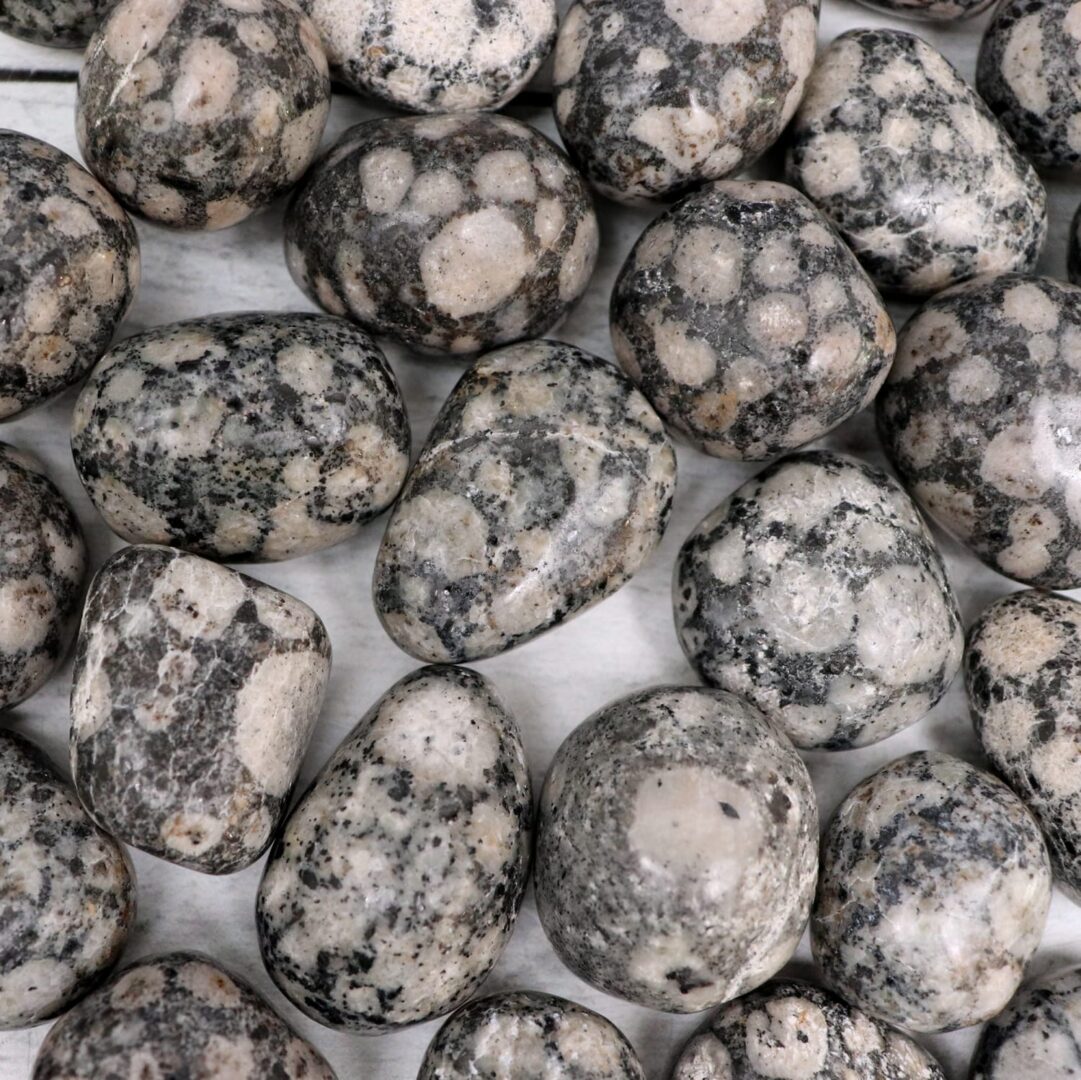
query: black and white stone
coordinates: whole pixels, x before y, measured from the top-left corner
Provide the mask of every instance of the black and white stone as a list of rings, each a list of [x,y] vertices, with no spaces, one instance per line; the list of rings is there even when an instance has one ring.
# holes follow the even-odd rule
[[[577,0],[563,18],[556,45],[553,80],[555,117],[565,145],[594,187],[609,198],[632,203],[677,196],[701,184],[744,170],[776,141],[797,108],[814,61],[817,31],[817,4],[812,0],[690,0]]]
[[[59,1021],[47,1035],[35,1062],[31,1080],[214,1080],[335,1080],[335,1072],[315,1047],[296,1033],[249,983],[201,953],[178,952],[150,957],[128,966]]]
[[[265,850],[284,815],[308,741],[319,714],[330,666],[330,643],[323,623],[311,609],[292,596],[200,557],[165,547],[138,546],[124,549],[106,562],[91,584],[76,652],[71,702],[71,759],[75,789],[97,823],[124,842],[178,865],[208,873],[230,873],[253,863]]]
[[[373,333],[389,336],[421,351],[442,354],[474,353],[498,345],[542,334],[557,324],[586,289],[598,254],[599,230],[587,187],[561,151],[538,131],[510,117],[476,114],[370,120],[349,129],[313,169],[294,197],[285,218],[286,256],[292,277],[308,296],[333,315],[348,315]]]
[[[995,0],[859,0],[864,6],[887,14],[896,15],[916,20],[939,23],[948,22],[956,22],[976,17],[992,6]]]
[[[3,350],[0,354],[0,419],[6,419],[40,403],[81,379],[107,348],[134,295],[140,277],[140,252],[134,225],[112,197],[78,162],[49,144],[15,131],[0,130],[0,221],[4,230],[0,253],[0,323],[4,328]]]
[[[373,585],[376,611],[389,635],[408,654],[432,662],[475,660],[492,656],[529,640],[604,599],[630,579],[656,548],[666,527],[675,487],[677,460],[660,421],[641,392],[612,364],[567,344],[537,340],[497,350],[479,359],[463,376],[444,405],[395,507],[377,557]]]
[[[947,1031],[978,1024],[999,1012],[1018,989],[1026,964],[1039,945],[1050,901],[1051,873],[1047,852],[1034,817],[1000,780],[948,754],[920,751],[892,762],[858,784],[841,803],[823,836],[820,879],[812,922],[812,952],[828,983],[852,1004],[890,1024],[915,1032]]]
[[[451,1016],[431,1041],[417,1080],[558,1080],[645,1080],[645,1073],[630,1043],[611,1022],[591,1010],[566,999],[530,990],[496,995],[472,1001]]]
[[[915,313],[899,335],[897,358],[877,403],[878,428],[883,445],[906,486],[927,513],[991,567],[1022,582],[1048,588],[1073,588],[1081,585],[1081,442],[1075,433],[1081,402],[1081,287],[1031,275],[1004,275],[973,282],[936,296]]]
[[[960,667],[963,643],[960,614],[940,555],[924,520],[900,486],[887,474],[860,461],[826,450],[789,455],[745,483],[701,522],[684,543],[677,560],[673,588],[677,632],[688,659],[706,681],[744,697],[766,713],[800,748],[841,750],[875,743],[918,721],[943,696]]]
[[[330,82],[326,58],[315,27],[292,0],[118,0],[91,40],[79,77],[75,132],[87,166],[127,208],[159,224],[190,229],[220,229],[239,222],[289,190],[303,174],[317,152],[330,107]]]
[[[25,1027],[50,1019],[90,991],[119,959],[135,919],[136,895],[134,873],[122,847],[95,827],[71,789],[39,749],[13,732],[0,731],[0,942],[0,1030]]]
[[[683,1013],[707,1009],[753,989],[775,974],[792,956],[806,924],[814,892],[818,850],[818,808],[807,770],[790,743],[754,707],[724,691],[695,687],[660,687],[631,694],[592,715],[563,742],[552,764],[541,796],[534,877],[538,910],[544,930],[561,959],[575,974],[606,992],[650,1008]]]
[[[152,329],[117,344],[94,370],[74,408],[71,444],[76,468],[93,502],[111,528],[127,541],[169,544],[215,559],[288,559],[345,541],[395,500],[409,466],[410,430],[399,385],[383,354],[363,331],[344,320],[309,314],[250,313],[210,316]]]
[[[473,671],[449,666],[418,669],[387,690],[330,758],[293,811],[274,844],[258,894],[256,916],[262,957],[275,983],[300,1010],[329,1027],[377,1035],[444,1015],[474,995],[510,939],[527,879],[532,814],[530,781],[518,728],[488,681]]]
[[[0,32],[38,44],[63,48],[83,48],[111,4],[112,0],[3,0],[0,10]]]
[[[886,376],[894,355],[895,333],[891,318],[859,262],[816,208],[803,195],[782,183],[720,181],[688,196],[648,225],[624,264],[611,295],[610,326],[615,355],[667,423],[707,453],[724,458],[751,460],[770,458],[818,438],[869,404]]]
[[[940,53],[916,36],[894,29],[856,29],[839,36],[821,55],[791,129],[787,174],[836,226],[881,290],[920,298],[977,275],[1034,269],[1047,232],[1047,197],[1039,178],[979,97]]]

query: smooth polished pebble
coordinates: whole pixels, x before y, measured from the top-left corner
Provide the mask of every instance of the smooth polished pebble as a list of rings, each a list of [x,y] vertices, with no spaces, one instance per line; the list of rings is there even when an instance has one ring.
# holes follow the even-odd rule
[[[948,754],[922,751],[895,760],[858,784],[841,803],[823,836],[819,885],[812,922],[812,953],[827,982],[849,1002],[883,1021],[912,1032],[942,1032],[979,1024],[1002,1010],[1019,986],[1026,966],[1041,940],[1050,900],[1051,872],[1046,848],[1032,813],[1000,780]]]
[[[994,4],[996,0],[859,0],[864,6],[883,13],[921,21],[936,23],[950,23],[973,18],[983,13]]]
[[[113,0],[4,0],[0,7],[0,32],[34,43],[58,48],[82,48],[86,44]]]
[[[538,340],[487,353],[466,372],[444,405],[405,486],[387,528],[376,561],[373,585],[376,611],[389,636],[410,655],[432,662],[478,660],[522,644],[604,599],[628,581],[653,553],[666,527],[675,487],[677,460],[660,421],[640,392],[611,364],[568,344]]]

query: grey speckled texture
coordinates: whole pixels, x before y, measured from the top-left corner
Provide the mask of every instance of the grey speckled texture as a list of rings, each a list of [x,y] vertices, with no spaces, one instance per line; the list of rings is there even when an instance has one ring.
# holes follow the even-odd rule
[[[293,811],[273,847],[258,894],[256,916],[263,958],[274,981],[298,1008],[330,1027],[376,1035],[437,1017],[462,1004],[477,991],[511,936],[527,879],[532,811],[530,782],[518,728],[485,678],[467,669],[431,666],[409,674],[384,694],[330,758]]]
[[[800,748],[841,750],[875,743],[918,721],[945,694],[961,663],[962,637],[960,614],[935,542],[911,500],[889,475],[860,461],[824,450],[787,456],[744,484],[698,525],[680,550],[673,585],[677,632],[689,660],[705,680],[743,696],[771,716]]]
[[[958,21],[972,18],[984,12],[994,4],[996,0],[860,0],[866,7],[882,12],[916,20],[941,23]]]
[[[216,229],[230,226],[269,204],[298,180],[317,151],[330,107],[330,83],[326,59],[314,25],[290,0],[118,0],[90,42],[79,78],[76,132],[83,157],[90,168],[128,208],[160,224],[183,228]]]
[[[0,325],[4,325],[4,345],[0,365],[0,420],[40,403],[81,379],[107,348],[115,330],[132,301],[140,277],[140,252],[134,226],[112,196],[79,163],[51,145],[17,132],[0,130],[0,219],[3,223],[3,245],[0,249]]]
[[[469,353],[540,334],[557,324],[586,289],[596,261],[599,241],[598,225],[586,186],[562,152],[538,131],[509,117],[475,113],[462,115],[371,120],[349,129],[313,169],[291,203],[285,219],[286,255],[292,276],[308,296],[334,315],[348,315],[372,332],[393,337],[416,349],[436,353]]]
[[[1,0],[0,5],[0,32],[25,40],[48,46],[66,48],[80,48],[86,45],[99,22],[113,0]]]
[[[106,985],[65,1016],[47,1035],[35,1062],[32,1080],[255,1080],[335,1080],[334,1071],[314,1047],[295,1032],[247,982],[200,953],[181,952],[147,958],[123,969]]]
[[[657,546],[667,524],[676,480],[676,456],[648,402],[614,366],[570,345],[540,340],[489,353],[467,371],[448,398],[409,477],[388,526],[376,560],[373,588],[377,613],[391,638],[413,657],[438,662],[482,659],[523,643],[609,596],[639,569]]]
[[[879,437],[903,481],[926,511],[993,569],[1025,583],[1050,588],[1073,588],[1081,585],[1081,445],[1075,432],[1081,400],[1081,288],[1047,278],[1024,275],[1006,275],[965,285],[935,297],[914,314],[899,336],[897,359],[877,402]]]
[[[297,599],[218,564],[169,548],[143,546],[124,549],[107,561],[95,578],[88,597],[76,652],[71,703],[71,760],[75,785],[84,804],[99,824],[124,841],[174,863],[209,873],[229,873],[251,864],[265,850],[285,810],[323,698],[330,667],[330,642],[319,616]]]
[[[555,113],[562,139],[592,184],[605,195],[621,201],[636,202],[679,195],[705,182],[744,170],[776,140],[797,108],[814,61],[817,29],[817,4],[796,0],[578,0],[564,16],[556,46],[554,69]]]
[[[94,827],[74,793],[38,748],[12,732],[0,732],[0,928],[0,1030],[28,1026],[53,1017],[91,990],[118,960],[134,921],[136,900],[134,873],[121,846]]]
[[[410,431],[400,388],[383,354],[363,331],[340,319],[310,314],[252,314],[216,315],[156,328],[123,341],[106,355],[84,387],[73,413],[72,447],[76,468],[93,502],[112,529],[128,541],[170,544],[212,558],[283,559],[313,552],[346,540],[394,501],[409,468]]]
[[[822,53],[792,126],[787,175],[832,220],[882,290],[918,298],[981,274],[1033,270],[1047,232],[1047,198],[1042,183],[977,95],[942,55],[915,35],[892,29],[859,29],[842,34]]]
[[[769,458],[822,436],[872,401],[892,362],[896,337],[889,314],[861,266],[816,208],[798,191],[779,183],[720,181],[690,195],[647,227],[626,261],[614,287],[611,303],[611,335],[616,356],[664,419],[700,449],[722,458],[753,460]]]
[[[649,1007],[672,1012],[698,1012],[749,991],[777,972],[792,955],[805,927],[814,891],[818,837],[818,810],[807,769],[792,747],[754,708],[727,692],[695,687],[661,687],[632,694],[595,713],[566,739],[555,756],[541,796],[534,878],[540,920],[555,950],[573,972],[604,991]]]
[[[916,1032],[946,1031],[981,1023],[1002,1009],[1019,986],[1026,964],[1039,945],[1050,901],[1051,873],[1047,852],[1035,820],[1019,799],[998,779],[952,756],[936,752],[918,752],[893,761],[857,785],[839,806],[822,840],[820,880],[812,923],[812,951],[827,981],[851,1003],[889,1023]]]

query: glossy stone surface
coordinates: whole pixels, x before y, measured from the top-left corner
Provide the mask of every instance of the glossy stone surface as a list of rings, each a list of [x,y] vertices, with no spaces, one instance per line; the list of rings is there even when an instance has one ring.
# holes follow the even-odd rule
[[[256,916],[263,961],[278,987],[300,1010],[329,1027],[369,1034],[383,1033],[441,1016],[473,996],[509,941],[526,884],[530,850],[531,787],[518,728],[486,679],[465,668],[436,667],[418,669],[386,691],[329,759],[293,811],[274,844],[258,894]]]
[[[176,864],[209,873],[230,873],[251,864],[263,853],[283,816],[322,701],[330,668],[330,645],[325,628],[314,611],[293,597],[215,563],[169,548],[142,546],[123,549],[107,561],[91,584],[76,652],[71,703],[71,757],[74,782],[83,803],[98,823],[123,841]]]
[[[49,1032],[36,1060],[31,1080],[109,1080],[113,1078],[227,1080],[257,1077],[278,1080],[335,1080],[335,1073],[314,1046],[299,1036],[246,981],[199,953],[180,952],[146,958],[121,970],[110,982],[69,1013]]]
[[[112,196],[76,161],[49,144],[15,131],[0,130],[0,212],[4,242],[0,250],[0,322],[5,327],[3,352],[0,358],[0,419],[6,419],[40,403],[78,381],[101,356],[132,301],[140,276],[140,254],[134,226]]]
[[[560,149],[534,129],[506,116],[468,115],[370,120],[349,129],[313,169],[291,203],[285,219],[286,256],[293,278],[309,297],[334,315],[348,315],[375,334],[390,336],[414,348],[433,353],[469,353],[540,334],[557,324],[586,288],[597,257],[599,238],[597,222],[586,186]]]
[[[4,0],[0,10],[0,32],[42,45],[65,48],[80,48],[86,45],[98,23],[113,0]]]
[[[822,436],[872,401],[892,362],[896,336],[889,314],[857,260],[817,210],[800,192],[779,183],[720,181],[686,197],[647,227],[622,267],[611,297],[611,334],[616,357],[666,421],[699,448],[718,457],[747,460],[770,458]]]
[[[363,331],[342,320],[309,314],[247,314],[212,316],[159,327],[122,341],[105,356],[83,389],[73,413],[72,448],[76,468],[94,504],[112,529],[127,541],[169,544],[212,558],[287,559],[345,541],[393,502],[409,469],[410,430],[399,385],[383,354]]]
[[[858,0],[866,7],[888,14],[921,21],[938,22],[956,22],[972,18],[984,12],[994,4],[995,0]]]
[[[135,880],[129,861],[119,844],[95,828],[72,790],[38,748],[13,732],[0,731],[0,880],[3,884],[0,930],[0,1030],[30,1026],[53,1017],[91,990],[118,960],[135,918]]]
[[[706,681],[744,697],[768,714],[800,748],[841,750],[875,743],[918,721],[946,692],[962,661],[962,630],[958,607],[933,538],[911,500],[887,473],[854,459],[824,450],[789,455],[744,484],[702,521],[684,543],[677,560],[673,588],[677,632],[688,659]]]
[[[534,875],[538,910],[544,930],[561,959],[575,974],[605,991],[649,1008],[695,1013],[754,989],[781,968],[793,954],[808,918],[817,870],[818,812],[808,772],[791,745],[750,705],[723,691],[694,687],[660,687],[626,696],[591,716],[563,742],[553,761],[541,796]]]
[[[983,102],[942,55],[916,36],[894,29],[858,29],[842,34],[821,55],[791,129],[787,174],[833,222],[881,289],[904,296],[922,297],[978,275],[1033,269],[1047,231],[1046,193],[1032,166],[1022,157]]]
[[[896,361],[877,402],[879,435],[905,485],[927,512],[993,569],[1025,583],[1055,589],[1081,586],[1081,444],[1074,435],[1081,398],[1081,288],[1046,278],[1027,275],[1005,275],[963,286],[935,297],[915,313],[900,333]]]
[[[192,229],[218,229],[235,224],[279,197],[300,178],[317,151],[330,106],[330,83],[326,59],[314,26],[291,0],[118,0],[91,40],[79,78],[76,130],[81,152],[91,171],[131,210],[159,224]]]
[[[818,6],[806,0],[746,0],[735,5],[721,0],[578,0],[565,14],[557,40],[554,65],[555,115],[563,141],[589,181],[603,194],[619,201],[636,202],[679,195],[703,183],[744,170],[778,138],[799,103],[815,57]]]
[[[892,762],[858,784],[839,806],[822,840],[821,873],[812,924],[812,952],[827,981],[851,1003],[886,1022],[916,1032],[947,1031],[977,1024],[998,1013],[1014,994],[1042,935],[1050,899],[1051,875],[1047,852],[1035,821],[1019,799],[998,779],[948,754],[919,751]]]
[[[482,659],[523,643],[607,597],[627,581],[651,555],[665,530],[675,486],[676,458],[659,420],[641,393],[613,365],[567,344],[538,340],[489,353],[469,369],[449,396],[411,473],[389,523],[376,560],[373,587],[376,610],[388,634],[410,655],[433,662]]]

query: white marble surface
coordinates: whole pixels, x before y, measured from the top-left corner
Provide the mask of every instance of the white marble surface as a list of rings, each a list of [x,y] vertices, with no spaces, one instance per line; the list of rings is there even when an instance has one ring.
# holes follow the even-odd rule
[[[675,553],[695,523],[755,469],[718,461],[681,446],[679,486],[671,525],[661,549],[631,584],[593,610],[516,651],[475,665],[497,684],[522,726],[534,780],[538,786],[559,742],[588,714],[619,695],[652,684],[694,681],[673,630],[668,584]],[[272,986],[259,960],[253,917],[254,895],[262,866],[216,880],[135,853],[141,913],[126,958],[187,946],[205,950],[251,980],[331,1060],[342,1080],[413,1080],[437,1022],[383,1037],[365,1038],[333,1033],[305,1019]],[[329,627],[336,656],[328,699],[303,769],[305,784],[375,698],[416,664],[392,644],[377,622],[369,596],[373,560],[385,519],[378,520],[354,541],[311,557],[252,569],[255,576],[294,593],[315,607]],[[162,322],[218,311],[248,309],[301,310],[309,307],[286,271],[280,245],[281,204],[261,216],[220,234],[178,234],[140,225],[144,262],[143,286],[122,335]],[[666,1079],[671,1060],[702,1018],[672,1017],[631,1006],[593,990],[564,970],[546,943],[529,896],[513,939],[487,985],[488,990],[530,988],[562,994],[595,1008],[621,1026],[639,1051],[651,1080]],[[825,819],[853,784],[885,762],[917,748],[934,747],[980,762],[959,679],[945,699],[922,723],[881,744],[844,754],[807,754]],[[43,409],[8,424],[0,437],[38,452],[73,503],[89,535],[93,567],[121,545],[96,517],[73,472],[67,438],[73,392]],[[602,204],[602,259],[590,292],[556,336],[610,357],[606,313],[609,290],[620,263],[651,214]],[[75,153],[72,82],[0,82],[0,126],[23,130]],[[943,50],[971,79],[983,20],[944,29],[892,19],[840,0],[825,0],[821,34],[823,43],[851,25],[898,25],[922,34]],[[462,367],[457,363],[418,359],[389,349],[408,401],[417,449]],[[0,721],[40,741],[59,763],[66,757],[68,666],[35,697]],[[992,599],[1016,587],[940,536],[967,623]],[[1081,958],[1081,910],[1056,891],[1045,939],[1031,970],[1036,974]],[[1068,221],[1081,194],[1081,182],[1056,181],[1051,188],[1051,232],[1042,271],[1063,276]],[[0,1080],[27,1080],[46,1027],[0,1034]],[[74,70],[79,57],[0,38],[0,69]],[[941,1060],[951,1080],[964,1080],[976,1030],[922,1040]],[[882,463],[869,415],[861,415],[823,442]],[[328,138],[369,113],[357,99],[337,96]],[[544,108],[514,108],[511,112],[553,133],[551,118]],[[811,975],[806,937],[789,973]]]

